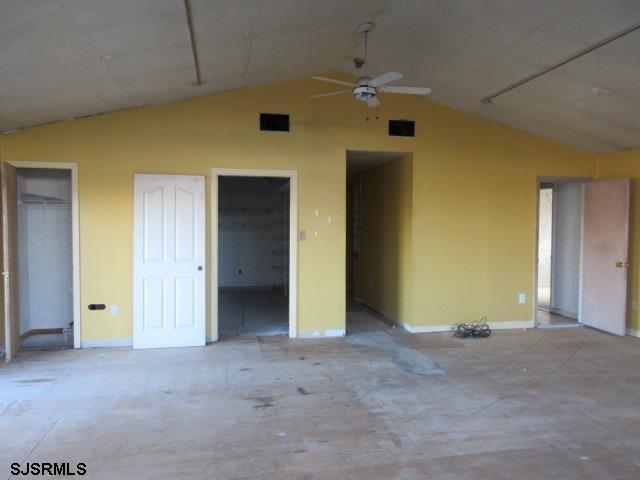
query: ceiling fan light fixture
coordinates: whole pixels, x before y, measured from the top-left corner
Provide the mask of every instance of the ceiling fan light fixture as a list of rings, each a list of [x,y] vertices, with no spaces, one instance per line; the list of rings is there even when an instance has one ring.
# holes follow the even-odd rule
[[[355,84],[339,80],[317,76],[311,77],[317,80],[331,83],[351,86],[353,96],[358,100],[364,102],[370,107],[378,107],[380,99],[378,93],[383,92],[395,94],[427,95],[431,90],[425,87],[408,87],[392,85],[387,85],[402,78],[402,74],[394,71],[390,71],[370,79],[365,70],[363,76],[357,79]],[[364,36],[364,58],[354,58],[354,63],[357,69],[366,66],[367,54],[367,45],[368,33],[372,31],[374,26],[372,22],[361,23],[356,30]],[[340,91],[314,95],[310,98],[317,98],[337,95],[350,92],[343,90]]]

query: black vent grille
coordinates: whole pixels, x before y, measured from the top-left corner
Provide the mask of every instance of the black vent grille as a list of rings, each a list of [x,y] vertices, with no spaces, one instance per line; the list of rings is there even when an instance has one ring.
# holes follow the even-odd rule
[[[415,137],[415,122],[408,120],[389,120],[389,136]]]
[[[280,114],[264,113],[260,113],[260,131],[290,132],[289,127],[290,123],[288,114]]]

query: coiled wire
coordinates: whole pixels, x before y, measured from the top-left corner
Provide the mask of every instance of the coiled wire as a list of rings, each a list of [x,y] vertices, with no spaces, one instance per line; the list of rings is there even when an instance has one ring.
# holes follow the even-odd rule
[[[486,316],[478,320],[471,322],[470,324],[462,323],[452,325],[450,333],[453,337],[462,338],[466,338],[470,337],[477,338],[488,338],[491,334],[491,330],[487,322]]]

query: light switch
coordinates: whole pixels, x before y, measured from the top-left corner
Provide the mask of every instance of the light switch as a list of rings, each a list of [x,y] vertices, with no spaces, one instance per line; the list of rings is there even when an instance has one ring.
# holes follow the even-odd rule
[[[112,316],[116,316],[119,314],[119,310],[118,305],[111,305],[110,308],[110,315]]]
[[[306,230],[300,230],[298,235],[298,239],[301,241],[304,241],[306,238]]]
[[[526,294],[524,293],[519,293],[518,298],[519,303],[521,304],[525,304],[526,302]]]

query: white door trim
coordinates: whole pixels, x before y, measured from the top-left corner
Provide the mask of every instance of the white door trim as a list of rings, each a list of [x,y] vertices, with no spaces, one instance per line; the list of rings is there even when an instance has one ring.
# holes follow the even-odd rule
[[[293,338],[297,336],[297,230],[297,170],[234,169],[221,168],[212,168],[211,220],[211,320],[211,341],[218,341],[218,208],[219,176],[251,177],[278,177],[290,179],[290,213],[289,228],[290,234],[289,265],[289,337]]]
[[[80,301],[81,297],[80,292],[80,247],[79,224],[79,205],[78,182],[78,165],[74,162],[49,162],[27,161],[7,161],[5,162],[17,168],[28,169],[53,169],[70,170],[71,174],[72,226],[72,242],[73,308],[74,334],[74,348],[81,348],[81,306]]]

